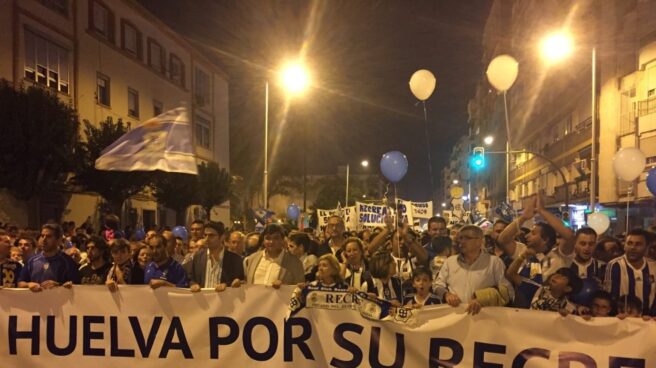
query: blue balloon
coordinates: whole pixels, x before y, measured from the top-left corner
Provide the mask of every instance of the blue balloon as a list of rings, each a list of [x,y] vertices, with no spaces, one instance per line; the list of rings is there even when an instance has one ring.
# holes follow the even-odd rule
[[[299,207],[295,204],[290,204],[287,209],[287,217],[292,220],[297,220],[300,214],[300,211]]]
[[[391,151],[384,154],[381,159],[380,164],[380,168],[383,175],[388,180],[393,183],[397,183],[406,175],[408,167],[408,162],[406,156],[402,153],[398,151]]]
[[[175,226],[172,231],[175,237],[178,237],[182,239],[182,240],[186,242],[187,241],[188,235],[187,229],[183,226]]]
[[[592,295],[600,289],[597,281],[593,278],[582,279],[582,288],[577,294],[571,295],[570,300],[575,303],[581,305],[589,305],[592,301]]]
[[[646,180],[646,184],[648,189],[652,194],[652,195],[656,196],[656,168],[651,168],[648,172]]]
[[[143,228],[139,228],[135,230],[134,235],[136,239],[136,240],[141,241],[145,239],[145,231]]]

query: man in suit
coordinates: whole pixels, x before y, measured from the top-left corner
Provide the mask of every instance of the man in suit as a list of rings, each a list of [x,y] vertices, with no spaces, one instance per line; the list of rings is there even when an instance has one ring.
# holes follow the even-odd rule
[[[244,261],[244,265],[246,270],[247,280],[248,284],[270,285],[278,289],[282,284],[289,285],[296,285],[305,281],[303,265],[298,258],[286,252],[286,235],[284,229],[280,226],[276,224],[268,224],[260,236],[263,237],[263,249],[247,257]]]
[[[229,283],[232,287],[239,287],[241,283],[245,278],[241,257],[231,252],[225,250],[223,238],[225,231],[223,224],[219,223],[210,222],[204,225],[204,235],[206,248],[200,248],[194,255],[191,261],[186,264],[185,266],[190,283],[190,291],[195,292],[200,291],[201,288],[213,288],[217,291],[223,291]]]

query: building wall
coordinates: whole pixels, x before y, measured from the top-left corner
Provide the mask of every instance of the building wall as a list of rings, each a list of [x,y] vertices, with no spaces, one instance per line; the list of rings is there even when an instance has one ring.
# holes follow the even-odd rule
[[[163,111],[186,105],[193,126],[194,142],[200,141],[196,124],[201,118],[210,124],[206,148],[196,143],[198,161],[214,161],[229,171],[229,138],[228,79],[224,72],[182,37],[174,32],[133,0],[77,0],[0,0],[0,77],[25,86],[34,83],[26,77],[25,64],[31,59],[26,48],[26,38],[42,40],[60,50],[58,55],[66,55],[68,60],[66,71],[69,90],[58,93],[62,100],[73,105],[77,109],[80,119],[96,124],[110,116],[113,120],[121,119],[134,128],[156,115],[155,105]],[[80,203],[89,200],[89,194],[73,194],[68,202],[63,219],[83,222],[98,205],[87,206]],[[208,75],[209,98],[203,102],[195,98],[195,69],[199,69]],[[141,42],[140,51],[135,55],[126,50],[124,24],[138,30]],[[140,217],[143,210],[160,210],[147,191],[132,202],[131,208],[137,209]],[[108,32],[98,32],[91,17],[98,8],[110,15]],[[154,57],[149,57],[149,44],[153,40],[163,49],[162,69],[158,71],[150,64]],[[98,96],[98,76],[109,80],[109,104],[100,103]],[[216,207],[211,216],[225,221],[229,220],[229,201]],[[171,61],[174,56],[185,67],[182,80],[174,80]],[[128,90],[138,95],[138,113],[132,115],[128,110]],[[24,219],[28,217],[26,213],[16,218]],[[56,8],[63,3],[66,10]],[[163,216],[169,221],[171,215]]]

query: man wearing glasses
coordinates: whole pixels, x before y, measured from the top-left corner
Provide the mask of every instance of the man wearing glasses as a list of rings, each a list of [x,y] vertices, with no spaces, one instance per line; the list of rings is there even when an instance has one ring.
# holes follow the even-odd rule
[[[462,303],[468,303],[467,312],[473,315],[478,313],[482,306],[502,306],[506,304],[512,299],[514,292],[512,286],[504,276],[505,267],[500,258],[489,254],[483,250],[484,242],[482,229],[474,225],[466,225],[460,229],[458,237],[460,248],[460,253],[449,257],[444,264],[433,284],[435,292],[443,301],[454,307],[458,306]]]
[[[341,260],[341,253],[343,250],[345,238],[344,236],[345,228],[344,222],[341,216],[333,215],[328,218],[325,230],[325,235],[326,241],[320,245],[316,251],[316,256],[319,257],[322,255],[331,253],[336,256],[338,260]]]
[[[198,250],[190,261],[185,266],[190,283],[190,291],[195,292],[199,291],[203,288],[212,288],[218,291],[224,291],[228,284],[232,287],[240,287],[241,280],[245,280],[244,270],[242,264],[242,260],[240,256],[225,249],[223,239],[225,233],[225,229],[222,223],[209,222],[204,227],[205,247]]]

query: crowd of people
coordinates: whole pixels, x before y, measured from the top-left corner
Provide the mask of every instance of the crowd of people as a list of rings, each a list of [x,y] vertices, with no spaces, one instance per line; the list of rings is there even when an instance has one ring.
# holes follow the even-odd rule
[[[26,288],[34,292],[61,286],[70,288],[75,284],[104,285],[113,293],[122,284],[146,284],[153,288],[166,287],[190,288],[191,293],[210,288],[218,292],[246,284],[267,285],[277,289],[282,285],[296,285],[292,299],[302,306],[308,293],[315,290],[367,293],[370,297],[384,300],[396,307],[420,308],[424,306],[444,303],[454,307],[465,304],[468,312],[474,315],[487,306],[505,306],[580,315],[586,318],[610,316],[656,318],[656,235],[653,229],[633,229],[620,238],[597,234],[592,228],[584,227],[575,231],[543,206],[540,196],[535,196],[526,205],[521,215],[511,222],[498,220],[486,230],[471,224],[448,225],[444,218],[437,216],[429,219],[426,232],[416,233],[408,223],[396,223],[392,216],[385,217],[385,226],[356,232],[347,232],[341,216],[329,216],[325,230],[298,229],[273,223],[265,226],[262,232],[245,234],[240,231],[226,229],[222,223],[196,221],[191,224],[188,239],[178,236],[168,227],[126,237],[117,227],[119,220],[114,214],[106,216],[102,231],[95,232],[87,225],[45,223],[39,231],[21,230],[14,226],[0,227],[0,286]],[[523,226],[537,218],[531,229]]]

